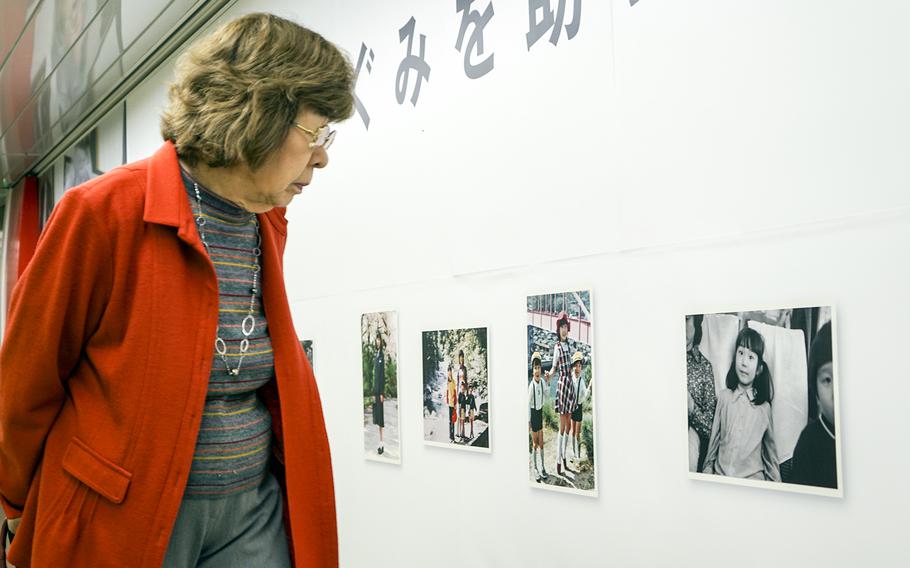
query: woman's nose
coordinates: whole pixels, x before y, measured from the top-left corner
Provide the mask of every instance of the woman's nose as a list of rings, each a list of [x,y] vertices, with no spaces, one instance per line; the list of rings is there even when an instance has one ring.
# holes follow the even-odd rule
[[[319,146],[314,149],[312,155],[311,153],[310,165],[315,168],[322,168],[326,167],[329,161],[327,150],[323,146]]]

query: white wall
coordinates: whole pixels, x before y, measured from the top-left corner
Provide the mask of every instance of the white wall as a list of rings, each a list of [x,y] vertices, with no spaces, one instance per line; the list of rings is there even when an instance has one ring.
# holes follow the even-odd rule
[[[362,72],[357,91],[373,118],[368,132],[357,116],[340,126],[330,165],[288,211],[292,224],[286,260],[288,286],[299,335],[315,342],[316,368],[334,453],[342,565],[347,566],[543,566],[565,561],[574,566],[906,566],[910,560],[904,532],[910,524],[905,406],[910,394],[903,362],[907,336],[910,236],[908,69],[910,4],[898,1],[753,1],[727,2],[643,0],[637,4],[584,1],[579,35],[526,48],[527,3],[494,0],[495,14],[484,34],[485,47],[496,54],[494,71],[479,80],[466,79],[455,43],[460,20],[454,2],[240,1],[231,14],[265,9],[296,19],[324,34],[357,58],[362,40],[376,53],[372,73]],[[693,481],[687,479],[682,313],[756,306],[781,307],[823,303],[837,306],[844,496],[842,500]],[[537,491],[526,485],[525,293],[591,287],[595,302],[599,491],[597,500]],[[471,325],[489,326],[493,427],[491,456],[453,452],[421,445],[420,330]],[[364,310],[399,308],[403,464],[398,468],[362,459],[359,317]],[[157,119],[171,71],[165,67],[128,98],[129,159],[146,156],[158,146]],[[395,76],[404,52],[397,31],[412,15],[427,38],[427,60],[433,69],[416,107],[395,102]],[[570,226],[566,240],[554,239],[556,225]]]

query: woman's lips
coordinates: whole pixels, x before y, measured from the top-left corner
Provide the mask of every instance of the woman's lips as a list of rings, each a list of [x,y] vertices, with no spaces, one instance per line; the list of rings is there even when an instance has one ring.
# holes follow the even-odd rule
[[[298,194],[299,195],[308,184],[300,183],[294,183],[292,184],[296,189],[296,194]]]

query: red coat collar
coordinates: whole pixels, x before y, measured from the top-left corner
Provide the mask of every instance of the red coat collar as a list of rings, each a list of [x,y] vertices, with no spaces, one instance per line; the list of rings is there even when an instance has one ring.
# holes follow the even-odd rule
[[[146,179],[146,193],[143,220],[148,222],[178,227],[193,222],[189,211],[183,183],[180,172],[177,154],[172,142],[167,141],[149,158]]]

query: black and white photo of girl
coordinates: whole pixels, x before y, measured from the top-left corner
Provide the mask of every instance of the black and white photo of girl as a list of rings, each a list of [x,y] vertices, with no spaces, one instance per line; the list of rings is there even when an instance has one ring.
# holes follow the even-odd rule
[[[689,472],[694,478],[837,496],[842,495],[838,432],[834,330],[834,311],[830,306],[823,306],[686,315],[685,319]]]

